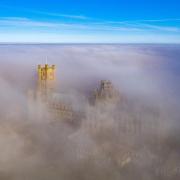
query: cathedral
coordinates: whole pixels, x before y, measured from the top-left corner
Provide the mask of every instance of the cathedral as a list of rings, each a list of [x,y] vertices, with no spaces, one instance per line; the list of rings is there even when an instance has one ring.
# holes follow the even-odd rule
[[[68,98],[64,98],[65,94],[57,92],[56,91],[56,66],[54,65],[50,66],[47,64],[43,65],[45,66],[39,65],[38,65],[37,69],[38,75],[37,86],[35,90],[31,90],[28,92],[29,106],[29,110],[32,116],[32,111],[34,115],[35,113],[36,118],[46,118],[48,115],[52,117],[53,120],[62,119],[71,121],[73,118],[73,111],[70,103],[63,100]],[[32,104],[35,104],[35,110]]]

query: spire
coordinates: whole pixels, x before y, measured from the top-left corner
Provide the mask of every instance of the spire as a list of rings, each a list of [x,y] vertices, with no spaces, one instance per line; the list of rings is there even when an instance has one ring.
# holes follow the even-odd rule
[[[46,54],[46,64],[48,64],[48,58]]]

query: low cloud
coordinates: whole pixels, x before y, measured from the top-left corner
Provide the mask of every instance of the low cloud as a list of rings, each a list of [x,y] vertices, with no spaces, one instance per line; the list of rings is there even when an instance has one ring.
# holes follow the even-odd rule
[[[179,105],[180,89],[178,71],[179,46],[141,45],[0,45],[0,60],[1,64],[0,81],[1,85],[0,92],[0,165],[0,179],[5,180],[17,180],[26,179],[30,180],[49,179],[79,179],[85,179],[89,180],[94,179],[125,179],[129,180],[134,179],[179,179],[179,139]],[[77,125],[66,123],[59,118],[58,121],[54,121],[51,115],[45,116],[38,116],[39,104],[34,101],[28,101],[27,95],[29,90],[36,90],[37,82],[37,74],[36,69],[38,64],[43,64],[47,55],[49,64],[56,64],[57,68],[57,92],[70,99],[73,109],[80,114],[77,119]],[[120,94],[120,100],[117,104],[109,103],[95,106],[90,103],[89,100],[102,79],[107,79],[111,81]],[[43,114],[49,110],[44,107],[42,108]],[[31,113],[28,108],[32,109]]]

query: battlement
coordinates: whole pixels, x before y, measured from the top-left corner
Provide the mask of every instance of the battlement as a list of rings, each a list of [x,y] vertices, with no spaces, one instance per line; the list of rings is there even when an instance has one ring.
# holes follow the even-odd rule
[[[54,80],[55,80],[55,74],[56,66],[54,65],[50,66],[47,64],[43,65],[45,66],[41,65],[38,65],[38,77],[40,81],[45,80],[51,80],[49,81]]]

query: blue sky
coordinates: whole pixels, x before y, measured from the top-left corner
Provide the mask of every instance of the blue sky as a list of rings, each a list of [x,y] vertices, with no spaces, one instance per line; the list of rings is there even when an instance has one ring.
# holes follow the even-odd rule
[[[47,43],[103,43],[180,43],[180,0],[125,0],[28,0],[0,0],[0,42]]]

